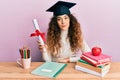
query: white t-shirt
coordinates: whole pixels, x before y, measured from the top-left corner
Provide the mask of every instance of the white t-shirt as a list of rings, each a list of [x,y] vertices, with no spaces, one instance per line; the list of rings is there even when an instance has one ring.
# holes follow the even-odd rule
[[[80,60],[81,51],[83,52],[87,52],[91,51],[87,44],[85,40],[83,42],[83,46],[82,50],[78,52],[75,53],[71,51],[69,40],[67,39],[67,35],[68,31],[62,31],[61,34],[61,46],[62,46],[59,53],[60,53],[59,57],[55,58],[50,55],[47,51],[43,53],[43,59],[46,61],[50,61],[59,62],[59,60],[66,58],[70,57],[68,58],[70,58],[70,62],[76,62],[79,58]]]

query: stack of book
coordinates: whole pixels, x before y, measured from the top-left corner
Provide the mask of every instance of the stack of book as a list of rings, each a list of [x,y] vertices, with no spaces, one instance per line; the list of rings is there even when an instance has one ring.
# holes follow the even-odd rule
[[[87,53],[84,53],[81,55],[81,59],[77,61],[76,66],[75,64],[75,68],[76,70],[80,70],[84,72],[85,72],[98,76],[103,77],[108,73],[110,69],[111,57],[105,54],[100,54],[102,55],[96,56],[92,55],[92,52],[85,52]]]

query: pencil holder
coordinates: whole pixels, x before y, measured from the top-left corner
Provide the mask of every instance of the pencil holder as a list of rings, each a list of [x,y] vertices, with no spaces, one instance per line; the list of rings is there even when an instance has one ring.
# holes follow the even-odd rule
[[[29,58],[18,58],[17,60],[17,64],[24,68],[25,69],[29,69],[31,65],[31,57]]]

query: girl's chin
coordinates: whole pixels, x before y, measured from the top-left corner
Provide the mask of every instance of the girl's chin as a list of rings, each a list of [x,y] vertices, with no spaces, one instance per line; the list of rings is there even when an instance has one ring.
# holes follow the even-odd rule
[[[67,31],[69,29],[67,28],[62,28],[63,31]]]

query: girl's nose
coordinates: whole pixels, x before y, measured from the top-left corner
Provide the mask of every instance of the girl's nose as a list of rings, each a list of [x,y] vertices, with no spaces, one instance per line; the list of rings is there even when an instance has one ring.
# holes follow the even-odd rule
[[[66,23],[65,22],[64,18],[63,20],[62,18],[62,24]]]

